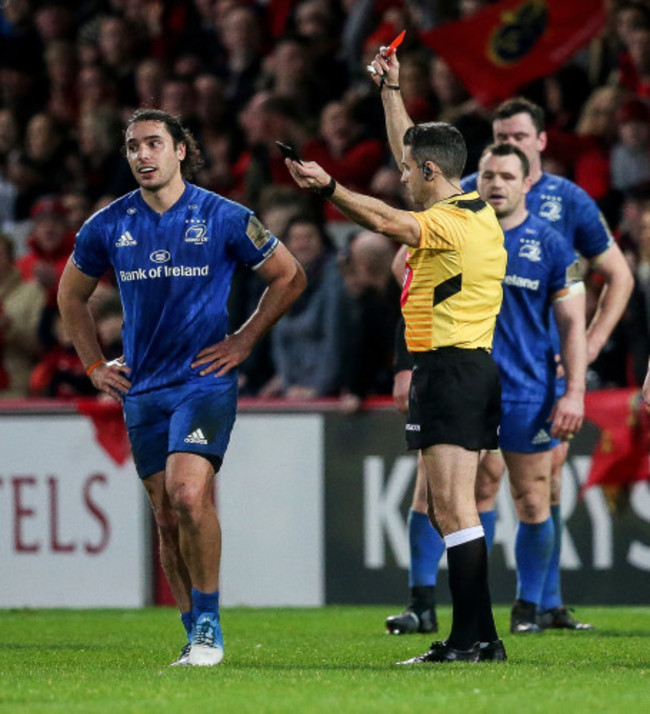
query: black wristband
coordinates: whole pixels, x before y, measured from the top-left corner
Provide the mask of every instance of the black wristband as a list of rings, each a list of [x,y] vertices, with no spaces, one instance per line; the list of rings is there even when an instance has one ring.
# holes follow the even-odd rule
[[[393,85],[386,83],[384,83],[381,88],[386,88],[390,90],[400,90],[400,86],[398,85]]]
[[[336,185],[336,181],[332,176],[329,183],[325,186],[314,189],[315,193],[321,196],[326,197],[331,197],[335,191]]]

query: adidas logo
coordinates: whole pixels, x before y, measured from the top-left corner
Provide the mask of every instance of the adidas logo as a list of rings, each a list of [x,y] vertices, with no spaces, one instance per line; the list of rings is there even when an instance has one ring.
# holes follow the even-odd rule
[[[133,246],[137,245],[137,241],[133,238],[129,231],[124,232],[118,240],[115,245],[117,247],[122,247]]]
[[[543,429],[540,429],[531,442],[533,445],[537,445],[550,442],[551,438],[547,431]]]
[[[186,443],[203,444],[207,444],[208,442],[204,434],[200,428],[194,431],[185,438],[184,441]]]

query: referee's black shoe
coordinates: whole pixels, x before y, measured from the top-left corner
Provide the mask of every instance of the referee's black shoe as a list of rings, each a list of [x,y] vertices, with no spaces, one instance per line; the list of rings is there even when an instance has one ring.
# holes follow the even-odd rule
[[[481,662],[488,661],[507,661],[507,656],[505,648],[502,640],[500,638],[490,642],[480,643],[479,654],[479,659]]]
[[[413,665],[458,662],[465,662],[476,663],[480,661],[480,646],[478,642],[467,650],[459,650],[449,646],[448,641],[436,641],[432,643],[430,650],[423,654],[404,661],[397,662],[396,665]]]
[[[419,611],[410,606],[403,611],[400,615],[389,616],[386,620],[385,624],[387,633],[397,635],[417,633],[434,633],[438,631],[438,626],[435,609],[431,608]]]

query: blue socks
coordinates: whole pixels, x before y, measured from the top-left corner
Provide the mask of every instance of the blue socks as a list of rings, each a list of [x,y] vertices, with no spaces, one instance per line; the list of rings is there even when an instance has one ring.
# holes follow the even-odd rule
[[[186,612],[180,613],[180,618],[187,634],[189,641],[193,624],[192,610]]]
[[[484,530],[487,550],[489,555],[494,540],[496,527],[497,515],[496,509],[490,511],[480,512],[479,517]]]
[[[192,610],[192,617],[195,622],[201,614],[207,612],[216,615],[218,621],[219,619],[219,589],[211,593],[203,593],[193,588],[192,589],[191,594],[193,607]]]
[[[515,543],[515,552],[517,567],[517,599],[540,605],[542,598],[542,594],[554,545],[554,522],[550,516],[546,521],[537,524],[519,523]]]
[[[554,533],[554,544],[543,589],[541,601],[541,610],[544,611],[562,606],[562,600],[560,584],[560,559],[563,524],[559,505],[555,505],[551,507],[551,517],[554,523],[555,528]]]
[[[410,554],[409,587],[431,586],[436,584],[439,562],[445,549],[444,543],[438,532],[434,529],[429,520],[428,515],[411,509],[407,519],[408,529]]]

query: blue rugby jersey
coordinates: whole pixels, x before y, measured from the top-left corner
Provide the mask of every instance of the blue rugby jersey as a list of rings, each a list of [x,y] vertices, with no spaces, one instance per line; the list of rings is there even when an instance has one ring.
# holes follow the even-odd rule
[[[564,177],[543,173],[541,178],[532,187],[527,196],[526,205],[529,212],[549,222],[565,239],[574,250],[587,259],[591,259],[605,252],[615,241],[596,203],[584,190]],[[477,182],[477,173],[462,178],[461,185],[464,191],[476,190]]]
[[[261,264],[277,247],[278,240],[264,229],[249,209],[187,182],[185,191],[177,202],[161,216],[145,203],[139,189],[117,200],[88,219],[77,235],[72,261],[79,270],[93,277],[100,277],[112,266],[116,276],[124,310],[123,340],[126,365],[131,367],[132,394],[182,383],[200,375],[189,367],[201,349],[224,339],[228,327],[227,304],[233,272],[239,262],[254,268]],[[218,380],[230,383],[236,379],[236,371],[232,370]]]
[[[493,345],[493,356],[500,370],[503,399],[524,402],[542,402],[555,391],[555,346],[550,328],[551,296],[569,284],[567,270],[576,260],[575,255],[561,235],[540,218],[530,214],[518,227],[504,232],[506,249],[508,257],[505,277],[503,283],[503,301],[501,311],[497,319]]]

